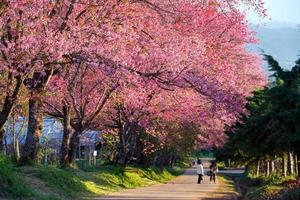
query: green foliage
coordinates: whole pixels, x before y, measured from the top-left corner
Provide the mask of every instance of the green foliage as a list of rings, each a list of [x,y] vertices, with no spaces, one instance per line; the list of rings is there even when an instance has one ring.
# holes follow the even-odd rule
[[[246,115],[242,114],[239,121],[233,127],[227,127],[227,134],[229,139],[222,152],[218,154],[218,158],[223,160],[230,159],[241,164],[251,165],[262,159],[270,160],[274,160],[276,155],[280,156],[285,152],[297,152],[300,144],[300,126],[299,122],[300,116],[300,59],[297,61],[295,66],[290,70],[284,70],[272,56],[265,55],[265,59],[268,61],[270,70],[275,73],[272,74],[276,79],[274,83],[268,87],[261,90],[253,92],[253,96],[249,97],[246,107],[248,114]]]
[[[34,195],[34,193],[32,189],[28,186],[26,184],[22,178],[14,171],[13,165],[9,159],[5,157],[0,155],[0,197],[3,196],[9,196],[14,198],[23,197],[29,197],[33,195]]]
[[[196,151],[195,156],[198,158],[215,158],[215,153],[216,155],[215,151],[211,150],[202,150],[197,152]]]

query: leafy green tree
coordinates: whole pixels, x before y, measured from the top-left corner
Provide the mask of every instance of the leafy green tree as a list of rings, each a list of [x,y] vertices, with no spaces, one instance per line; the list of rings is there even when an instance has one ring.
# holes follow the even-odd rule
[[[296,152],[300,144],[300,126],[299,122],[300,118],[300,59],[296,61],[296,65],[290,70],[284,70],[274,58],[269,55],[265,55],[265,60],[268,62],[270,71],[273,72],[274,81],[267,87],[262,90],[253,92],[253,94],[248,100],[246,107],[248,113],[240,115],[240,120],[234,125],[227,128],[228,141],[223,150],[217,154],[220,159],[232,159],[238,163],[242,163],[248,165],[259,162],[259,160],[274,160],[276,157],[285,155],[288,152]]]

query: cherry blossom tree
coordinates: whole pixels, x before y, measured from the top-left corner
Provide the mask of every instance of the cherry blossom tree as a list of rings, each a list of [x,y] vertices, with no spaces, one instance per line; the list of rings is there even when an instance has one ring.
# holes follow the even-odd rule
[[[118,67],[100,58],[98,63],[94,63],[94,58],[92,64],[87,56],[80,55],[72,55],[72,64],[65,70],[58,75],[55,76],[49,84],[49,88],[47,97],[44,103],[44,112],[52,117],[63,119],[64,127],[64,132],[61,150],[61,160],[60,162],[62,166],[67,166],[74,163],[77,149],[78,149],[80,138],[83,132],[91,128],[93,123],[105,105],[114,90],[119,86]]]
[[[154,0],[128,1],[70,0],[56,1],[30,0],[10,1],[1,1],[0,20],[0,32],[1,38],[0,49],[1,55],[0,64],[3,71],[11,73],[16,81],[16,87],[21,83],[27,87],[29,95],[29,114],[27,138],[23,150],[22,160],[25,164],[30,160],[35,160],[42,127],[43,100],[48,89],[48,85],[54,75],[59,74],[73,62],[72,55],[81,53],[87,54],[95,60],[90,63],[97,63],[99,59],[111,60],[128,73],[127,80],[142,82],[151,81],[157,88],[165,90],[173,90],[174,87],[193,88],[202,95],[219,105],[223,104],[232,110],[240,108],[242,98],[235,99],[236,94],[243,95],[249,91],[242,90],[239,83],[238,72],[246,71],[246,66],[239,67],[238,62],[251,63],[255,58],[246,51],[244,45],[255,40],[249,32],[243,15],[238,10],[239,4],[244,3],[264,14],[261,0],[231,0],[168,1]],[[12,101],[4,113],[2,122],[6,120],[15,101],[16,97],[9,97]],[[260,79],[259,70],[255,68],[252,79]],[[253,82],[252,86],[261,83]],[[144,81],[139,81],[141,76]],[[20,76],[20,82],[16,79]]]

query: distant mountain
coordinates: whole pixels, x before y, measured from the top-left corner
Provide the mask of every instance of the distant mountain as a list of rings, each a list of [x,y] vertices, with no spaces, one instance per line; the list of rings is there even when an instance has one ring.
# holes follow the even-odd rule
[[[300,57],[300,26],[295,24],[282,23],[273,23],[269,23],[263,26],[261,25],[257,26],[251,25],[257,33],[257,37],[258,37],[260,41],[259,45],[254,45],[249,48],[260,53],[264,52],[265,54],[269,54],[273,56],[277,60],[278,60],[282,67],[289,69],[294,65],[295,60]],[[267,66],[265,62],[264,67],[267,72]]]

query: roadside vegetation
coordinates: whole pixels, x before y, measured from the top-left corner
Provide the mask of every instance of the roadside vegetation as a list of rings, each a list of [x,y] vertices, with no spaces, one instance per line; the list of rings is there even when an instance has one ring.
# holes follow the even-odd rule
[[[289,70],[284,70],[272,56],[265,55],[265,60],[267,60],[272,74],[272,81],[268,86],[261,90],[254,92],[252,97],[248,98],[246,107],[248,114],[241,114],[240,119],[236,124],[227,128],[228,141],[222,150],[218,150],[217,157],[228,166],[245,166],[245,177],[235,179],[245,199],[258,200],[296,200],[300,199],[300,195],[299,160],[298,162],[300,139],[300,128],[299,124],[300,114],[300,59],[296,61],[295,66]]]
[[[79,169],[73,169],[69,168],[65,169],[58,168],[55,166],[25,167],[17,167],[8,159],[1,155],[0,164],[0,180],[2,184],[0,184],[0,197],[11,199],[43,199],[47,200],[70,199],[77,199],[81,197],[89,197],[103,195],[120,190],[146,186],[165,182],[179,175],[183,172],[183,168],[177,167],[167,167],[161,170],[161,169],[154,167],[141,167],[129,166],[125,168],[110,165],[102,166],[97,166]]]
[[[300,188],[294,188],[290,186],[287,186],[284,184],[295,177],[282,177],[274,176],[264,177],[260,176],[262,177],[246,177],[238,178],[237,177],[236,182],[238,189],[242,194],[244,200],[296,200],[300,199]]]

